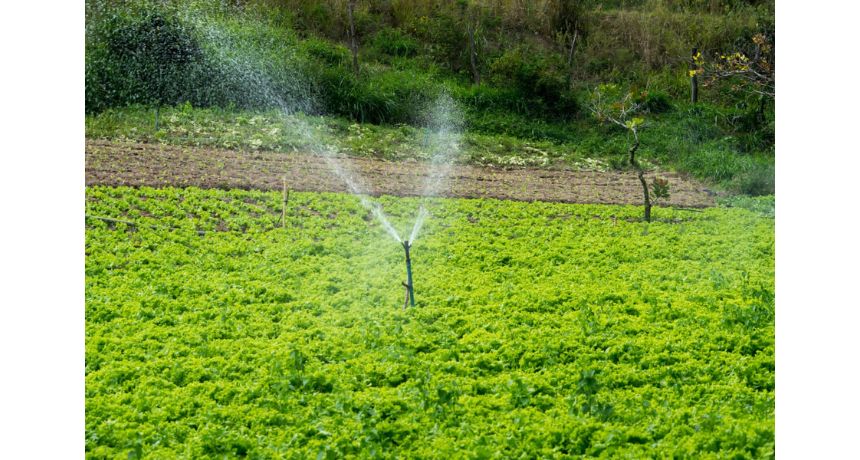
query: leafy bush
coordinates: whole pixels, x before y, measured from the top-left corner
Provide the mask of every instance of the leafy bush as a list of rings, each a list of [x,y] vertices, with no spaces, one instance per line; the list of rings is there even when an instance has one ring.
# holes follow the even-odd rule
[[[739,192],[753,196],[772,195],[775,191],[775,171],[773,165],[754,163],[752,167],[739,174],[735,181],[737,189]]]
[[[377,32],[373,40],[373,46],[384,54],[391,56],[402,57],[410,57],[415,56],[418,52],[419,46],[416,40],[398,29],[390,28],[385,28]]]
[[[317,61],[328,65],[337,66],[344,66],[349,65],[351,59],[349,50],[345,46],[333,43],[332,42],[315,38],[309,38],[302,41],[301,46],[309,59]]]
[[[143,6],[117,6],[102,12],[88,23],[86,66],[86,105],[89,113],[131,104],[170,105],[187,102],[197,107],[219,106],[223,107],[262,108],[301,103],[307,98],[307,85],[302,74],[303,63],[295,55],[295,38],[285,30],[274,28],[271,24],[246,17],[213,17],[197,22],[175,8],[142,2]]]
[[[468,53],[464,47],[466,43],[466,31],[452,14],[443,9],[435,11],[432,15],[411,17],[404,26],[405,30],[421,43],[423,53],[446,69],[455,73],[465,72],[469,65]]]
[[[132,16],[113,16],[93,27],[91,38],[94,42],[90,48],[86,60],[86,99],[88,112],[97,111],[110,106],[138,103],[157,105],[172,105],[189,99],[205,65],[202,50],[191,29],[176,19],[159,10],[154,10]]]
[[[490,65],[491,81],[500,86],[510,85],[519,91],[521,97],[530,100],[539,100],[548,107],[557,108],[557,101],[562,103],[563,96],[566,91],[566,79],[559,69],[560,63],[557,56],[547,55],[527,46],[519,46],[506,52]]]
[[[360,122],[375,123],[410,123],[418,119],[419,112],[436,93],[438,86],[427,75],[417,76],[409,72],[392,70],[379,72],[375,69],[365,69],[359,77],[340,68],[317,65],[311,65],[312,75],[318,86],[317,92],[325,112],[346,116]]]
[[[473,85],[464,85],[449,82],[446,88],[456,101],[473,110],[480,111],[510,111],[521,113],[528,111],[527,102],[520,98],[516,89],[511,88],[486,85],[475,86]]]
[[[664,113],[672,109],[671,99],[666,93],[658,91],[646,91],[641,101],[643,110],[653,114]]]
[[[734,151],[716,146],[709,145],[704,148],[695,151],[682,159],[684,168],[695,172],[697,176],[712,178],[716,181],[728,181],[734,178],[743,168],[744,158]]]

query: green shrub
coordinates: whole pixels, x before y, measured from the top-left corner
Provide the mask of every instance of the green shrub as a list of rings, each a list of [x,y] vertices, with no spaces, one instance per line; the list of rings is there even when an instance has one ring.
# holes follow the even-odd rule
[[[343,65],[348,65],[351,59],[349,50],[345,46],[311,37],[303,41],[301,45],[308,58],[330,65],[338,66]]]
[[[373,46],[382,53],[390,56],[401,57],[410,57],[415,56],[418,52],[419,46],[416,40],[398,29],[390,28],[385,28],[377,32],[373,40]]]
[[[567,80],[562,70],[563,66],[558,55],[543,53],[530,46],[522,45],[509,50],[493,62],[490,67],[490,81],[494,84],[501,87],[509,86],[518,91],[518,99],[525,99],[520,107],[528,108],[521,113],[541,114],[547,112],[553,115],[571,115],[577,112],[578,108],[576,99],[567,88]]]
[[[689,155],[681,160],[686,170],[694,171],[697,176],[710,179],[718,182],[732,180],[743,168],[743,160],[741,156],[730,150],[723,148],[711,146],[707,146]]]
[[[666,93],[659,91],[646,91],[644,96],[641,101],[643,109],[654,114],[664,113],[672,109],[671,99]]]
[[[322,108],[325,112],[346,116],[360,122],[375,123],[410,123],[416,120],[420,111],[435,94],[438,86],[426,75],[417,76],[413,73],[393,70],[365,69],[359,77],[341,67],[331,67],[314,64],[311,68],[317,87],[316,91],[321,102]]]
[[[754,196],[772,195],[775,191],[775,173],[773,165],[761,164],[755,164],[737,176],[735,183],[738,191],[742,193]]]
[[[520,96],[516,89],[510,88],[485,85],[476,86],[472,85],[461,85],[455,83],[447,85],[448,90],[454,99],[473,110],[490,111],[511,111],[522,113],[528,110],[527,104]]]
[[[528,46],[518,46],[506,52],[491,64],[491,80],[501,86],[510,84],[520,91],[525,97],[536,97],[545,99],[559,96],[564,91],[566,82],[564,76],[558,71],[555,60],[551,56],[547,56]]]
[[[431,15],[415,17],[410,20],[404,27],[409,34],[414,37],[421,43],[423,53],[433,61],[438,63],[446,69],[455,73],[465,72],[469,65],[469,58],[468,53],[465,49],[466,39],[466,31],[454,16],[444,10],[440,10]]]
[[[222,107],[259,108],[303,104],[308,90],[302,69],[305,64],[295,55],[296,39],[289,31],[277,28],[266,22],[243,16],[234,17],[213,15],[201,21],[168,6],[161,7],[143,2],[143,6],[115,5],[91,19],[88,25],[86,64],[86,110],[91,113],[131,104],[170,105],[188,102],[197,107],[218,106]]]
[[[196,83],[195,78],[201,76],[200,67],[205,66],[202,50],[191,29],[175,18],[159,10],[154,10],[131,16],[113,16],[94,27],[91,36],[94,41],[87,54],[86,65],[86,102],[88,111],[100,110],[106,107],[136,103],[152,105],[172,105],[189,99]]]

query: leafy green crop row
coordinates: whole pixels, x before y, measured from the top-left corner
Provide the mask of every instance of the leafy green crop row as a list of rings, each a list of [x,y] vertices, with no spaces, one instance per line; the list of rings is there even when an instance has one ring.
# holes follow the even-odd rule
[[[428,204],[431,216],[412,250],[417,308],[403,311],[403,254],[352,195],[291,193],[286,228],[279,228],[280,194],[269,192],[88,187],[86,214],[137,221],[140,228],[88,218],[86,237],[86,449],[88,458],[350,458],[560,458],[579,455],[619,458],[758,458],[774,456],[774,227],[772,218],[744,209],[656,210],[662,221],[646,225],[636,221],[640,208],[476,200],[432,200]],[[409,228],[418,200],[384,197],[380,200],[397,228]]]

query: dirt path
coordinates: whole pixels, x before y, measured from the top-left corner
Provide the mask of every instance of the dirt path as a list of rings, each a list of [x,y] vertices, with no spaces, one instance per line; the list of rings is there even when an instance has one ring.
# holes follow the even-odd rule
[[[154,144],[130,143],[87,139],[86,144],[86,185],[169,186],[196,186],[206,188],[230,188],[280,190],[285,175],[291,190],[345,192],[350,191],[324,158],[308,154],[264,152],[247,152]],[[641,185],[633,173],[567,171],[524,168],[506,170],[495,168],[468,166],[454,166],[442,188],[441,196],[475,198],[489,197],[525,201],[551,201],[577,203],[640,204],[642,199]],[[362,179],[362,189],[374,195],[420,196],[427,175],[433,170],[429,165],[416,162],[392,162],[363,158],[342,158],[337,162]],[[684,207],[714,206],[713,192],[709,192],[700,184],[673,173],[660,173],[670,181],[671,198],[668,205]]]

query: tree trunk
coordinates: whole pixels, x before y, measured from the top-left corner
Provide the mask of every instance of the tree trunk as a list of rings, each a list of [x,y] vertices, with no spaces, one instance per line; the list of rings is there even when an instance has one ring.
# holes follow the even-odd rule
[[[633,133],[634,135],[634,142],[629,151],[629,164],[637,171],[637,175],[643,188],[644,206],[644,215],[645,221],[650,223],[651,219],[651,210],[652,206],[648,187],[643,170],[635,158],[635,154],[639,146],[638,134],[636,132],[634,127]]]
[[[469,46],[469,50],[471,69],[472,70],[474,83],[480,87],[480,74],[477,67],[476,60],[476,50],[474,38],[474,28],[470,23],[468,27]]]
[[[651,223],[651,207],[652,207],[647,183],[644,177],[644,173],[640,168],[637,173],[638,177],[643,188],[644,202],[644,217],[647,222]]]
[[[698,100],[698,87],[697,74],[693,73],[691,76],[691,100],[692,104],[696,104]],[[697,71],[698,69],[696,63],[695,57],[698,53],[697,48],[692,48],[692,55],[690,63],[690,71]]]
[[[756,117],[757,127],[761,127],[764,123],[765,119],[766,97],[764,95],[760,95],[759,104]]]
[[[572,63],[578,31],[574,29],[574,34],[571,41],[570,47],[567,64],[567,65],[570,70],[572,67]]]
[[[355,0],[349,0],[348,5],[348,11],[350,43],[350,47],[352,54],[353,61],[352,62],[354,74],[358,75],[359,71],[359,67],[357,55],[357,45],[354,22],[353,18],[354,14]]]
[[[578,30],[574,29],[574,33],[570,43],[570,47],[567,62],[567,83],[568,87],[571,87],[573,79],[573,59],[575,48],[576,41],[578,33]]]

